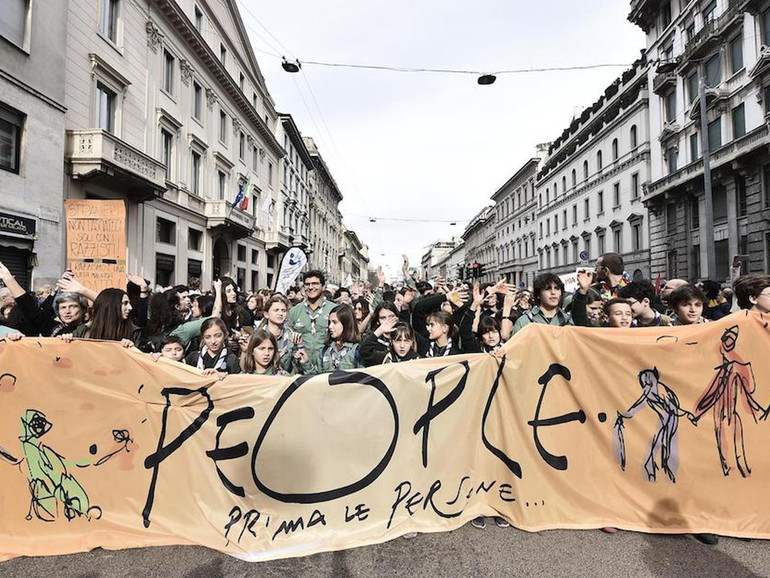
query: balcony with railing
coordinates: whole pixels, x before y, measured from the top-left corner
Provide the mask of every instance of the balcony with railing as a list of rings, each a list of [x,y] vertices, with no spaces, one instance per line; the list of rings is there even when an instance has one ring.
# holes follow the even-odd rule
[[[225,229],[233,238],[242,238],[248,236],[254,230],[255,220],[254,216],[234,206],[226,200],[207,200],[205,206],[205,216],[207,220],[207,228],[212,229]]]
[[[705,22],[704,26],[689,39],[685,47],[684,55],[685,61],[704,56],[714,47],[719,43],[723,36],[729,32],[735,24],[739,23],[742,18],[747,4],[747,0],[731,0],[728,5],[727,9],[718,17],[711,18]]]
[[[656,74],[653,80],[653,92],[658,95],[662,96],[670,91],[671,89],[676,87],[677,80],[677,76],[675,72],[664,72]]]
[[[113,190],[123,191],[128,199],[140,202],[153,198],[162,197],[166,189],[166,169],[165,165],[125,142],[113,134],[102,129],[91,129],[66,132],[65,156],[71,167],[72,179],[96,182]]]

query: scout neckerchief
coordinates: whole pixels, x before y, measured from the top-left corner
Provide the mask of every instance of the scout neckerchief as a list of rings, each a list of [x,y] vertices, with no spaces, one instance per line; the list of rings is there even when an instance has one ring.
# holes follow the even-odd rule
[[[351,352],[353,348],[350,344],[344,343],[338,348],[335,342],[328,347],[328,350],[331,362],[331,368],[334,372],[339,369],[345,357]]]
[[[305,311],[311,323],[311,334],[315,335],[317,331],[316,326],[316,320],[322,315],[323,311],[323,306],[327,298],[323,297],[319,301],[318,306],[315,311],[312,310],[307,300],[305,300]]]
[[[221,351],[217,360],[213,367],[213,369],[220,371],[227,371],[226,360],[228,352],[227,347],[223,347]],[[212,357],[208,350],[207,346],[204,346],[200,352],[197,363],[197,367],[200,371],[204,369],[204,356],[208,355]]]
[[[437,345],[435,341],[431,343],[427,353],[427,357],[431,358],[436,357],[448,356],[452,347],[452,339],[448,338],[447,344],[443,348]]]

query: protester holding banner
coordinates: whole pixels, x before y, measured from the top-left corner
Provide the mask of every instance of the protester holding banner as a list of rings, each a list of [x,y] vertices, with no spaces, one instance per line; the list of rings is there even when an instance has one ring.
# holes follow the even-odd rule
[[[90,321],[86,324],[80,326],[72,333],[72,337],[116,341],[120,341],[124,347],[130,347],[140,342],[142,329],[133,324],[130,316],[132,308],[128,295],[124,290],[115,288],[106,288],[99,293],[93,303],[93,313]],[[148,299],[144,295],[142,299]]]
[[[274,335],[268,331],[262,329],[258,329],[249,337],[242,365],[243,372],[249,374],[276,376],[285,376],[290,374],[282,369],[279,353],[278,344]]]
[[[514,334],[530,323],[536,323],[563,326],[573,324],[572,318],[561,309],[564,285],[560,278],[552,273],[544,273],[537,276],[533,283],[533,294],[537,305],[531,309],[523,312],[514,325]]]
[[[708,321],[702,315],[707,299],[700,289],[695,286],[690,284],[686,284],[673,291],[668,298],[668,304],[676,316],[671,325],[686,325],[704,323]]]
[[[296,355],[299,349],[303,347],[302,338],[300,334],[291,330],[285,323],[289,306],[288,300],[280,294],[275,294],[264,304],[264,319],[257,329],[267,331],[276,339],[277,355],[282,369],[289,374],[295,373]]]
[[[227,375],[241,372],[238,357],[228,349],[227,344],[228,329],[223,320],[217,317],[213,317],[205,320],[201,327],[201,335],[200,339],[201,347],[200,351],[194,351],[186,356],[185,361],[188,365],[196,367],[207,375],[218,375],[221,380]]]
[[[325,277],[323,273],[317,270],[306,271],[303,277],[303,283],[305,295],[305,300],[291,308],[288,315],[288,327],[300,334],[310,359],[319,358],[326,337],[330,312],[335,308],[335,304],[322,295],[325,284]]]

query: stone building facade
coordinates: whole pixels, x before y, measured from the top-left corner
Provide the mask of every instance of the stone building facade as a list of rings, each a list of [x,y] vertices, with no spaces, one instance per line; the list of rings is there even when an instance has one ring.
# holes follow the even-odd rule
[[[311,185],[311,202],[309,208],[310,237],[311,241],[310,246],[312,253],[309,259],[310,268],[324,271],[328,281],[338,285],[343,281],[342,274],[342,259],[344,251],[342,215],[339,209],[339,204],[343,198],[341,191],[326,164],[313,139],[305,136],[304,141],[313,162],[314,170]]]
[[[642,28],[647,36],[648,59],[671,65],[668,70],[654,66],[648,71],[650,85],[654,93],[650,100],[652,179],[645,190],[643,199],[650,213],[651,258],[652,274],[670,278],[727,280],[732,259],[740,255],[745,272],[770,272],[770,133],[767,120],[770,110],[770,6],[767,0],[717,0],[709,3],[680,0],[633,0],[629,20]],[[704,169],[698,87],[703,81],[707,108],[705,124],[709,141],[713,208],[713,221],[706,222],[704,195]],[[705,230],[713,227],[714,247],[706,247]],[[708,271],[708,250],[715,252],[716,271]]]
[[[650,147],[648,135],[648,64],[641,59],[604,91],[604,95],[570,124],[550,146],[549,153],[536,177],[535,191],[537,199],[537,239],[538,269],[563,274],[573,272],[581,262],[592,261],[605,252],[616,252],[623,255],[627,271],[648,277],[650,273],[650,260],[647,216],[642,200],[643,187],[650,180]]]
[[[475,264],[482,266],[481,275],[476,278],[481,282],[497,282],[497,243],[495,223],[495,211],[493,206],[486,206],[471,219],[462,236],[464,243],[466,268]]]
[[[26,289],[55,281],[65,268],[64,253],[64,224],[62,196],[65,113],[65,54],[62,48],[66,43],[69,1],[65,0],[50,3],[12,0],[3,3],[0,19],[0,261],[6,265]]]
[[[217,276],[232,276],[245,291],[273,285],[282,252],[288,247],[288,238],[281,228],[282,203],[279,167],[286,152],[276,138],[278,118],[234,0],[215,2],[204,0],[71,0],[67,30],[66,87],[65,198],[123,199],[127,207],[128,269],[164,286],[199,278],[205,290]],[[249,204],[232,204],[241,189]]]
[[[496,275],[500,278],[505,278],[507,282],[523,288],[530,286],[538,269],[538,259],[536,249],[536,221],[537,199],[535,191],[535,179],[542,161],[541,157],[532,157],[491,197],[495,204],[495,229],[498,267]]]

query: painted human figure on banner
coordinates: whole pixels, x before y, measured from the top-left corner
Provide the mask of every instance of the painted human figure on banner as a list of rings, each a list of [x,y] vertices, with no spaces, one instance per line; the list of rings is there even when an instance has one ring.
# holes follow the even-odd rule
[[[657,414],[660,425],[651,440],[649,453],[643,467],[650,482],[655,482],[658,468],[661,467],[671,481],[675,484],[678,465],[677,433],[679,418],[685,416],[696,426],[697,422],[694,414],[682,408],[675,392],[660,380],[658,368],[642,370],[637,377],[643,393],[629,408],[625,413],[618,412],[615,424],[616,440],[616,456],[623,471],[626,464],[624,428],[624,420],[632,419],[638,412],[646,406],[650,408]],[[659,454],[659,461],[655,460]]]
[[[735,325],[726,329],[721,337],[720,351],[722,360],[706,391],[697,402],[695,412],[697,420],[711,408],[713,417],[719,458],[724,476],[728,476],[731,468],[727,460],[727,454],[732,454],[735,464],[743,478],[751,474],[745,450],[743,423],[739,412],[741,405],[748,410],[755,422],[767,419],[770,407],[764,408],[755,397],[757,386],[751,362],[745,362],[735,350],[738,341],[739,327]]]
[[[17,459],[7,450],[3,450],[3,458],[11,464],[26,468],[31,499],[27,520],[37,519],[51,523],[56,520],[60,504],[67,521],[83,515],[89,520],[100,518],[102,513],[100,506],[91,504],[86,491],[76,478],[69,473],[64,457],[39,440],[51,430],[53,425],[41,411],[29,409],[22,415],[19,439],[21,443],[22,458]],[[127,430],[113,430],[112,434],[119,447],[92,464],[79,462],[72,464],[80,468],[101,465],[117,454],[123,451],[128,452],[131,440]],[[95,454],[98,448],[92,444],[90,453]]]

